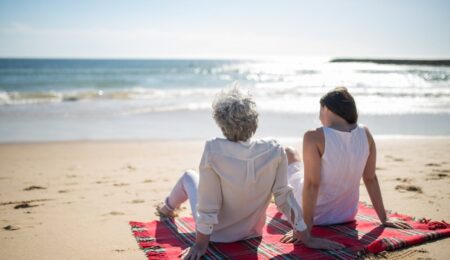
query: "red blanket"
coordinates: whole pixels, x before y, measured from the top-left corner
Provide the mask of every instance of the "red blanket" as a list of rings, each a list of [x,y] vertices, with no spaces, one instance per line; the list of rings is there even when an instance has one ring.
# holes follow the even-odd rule
[[[290,224],[283,220],[274,205],[270,205],[267,212],[266,226],[262,238],[257,238],[231,243],[210,243],[205,259],[353,259],[368,253],[377,253],[387,250],[391,251],[437,239],[450,236],[450,225],[445,222],[434,222],[424,219],[416,222],[413,218],[399,214],[389,214],[389,217],[395,217],[405,220],[413,226],[413,230],[403,230],[383,227],[379,225],[379,221],[373,208],[360,203],[356,221],[344,224],[325,226],[315,226],[312,231],[313,235],[333,240],[343,244],[347,247],[343,250],[333,251],[309,249],[302,245],[284,244],[279,241],[283,235],[291,229]],[[183,249],[192,245],[195,240],[195,221],[191,218],[179,218],[160,221],[144,222],[130,222],[132,231],[139,245],[149,259],[176,259]]]

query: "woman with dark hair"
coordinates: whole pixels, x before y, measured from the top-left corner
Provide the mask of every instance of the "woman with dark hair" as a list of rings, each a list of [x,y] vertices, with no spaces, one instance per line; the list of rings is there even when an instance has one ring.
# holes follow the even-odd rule
[[[303,143],[303,155],[304,165],[300,163],[300,158],[295,149],[287,148],[289,184],[294,188],[296,198],[303,210],[305,223],[309,232],[313,225],[329,225],[354,221],[358,208],[360,182],[362,178],[374,207],[382,225],[386,226],[406,229],[411,227],[405,222],[388,219],[385,212],[379,184],[375,171],[376,167],[376,148],[374,140],[368,128],[364,126],[357,124],[358,116],[356,105],[352,96],[345,87],[339,87],[329,92],[320,99],[320,120],[323,126],[314,130],[308,131],[304,134]],[[283,238],[283,242],[293,242],[297,239],[288,234]]]

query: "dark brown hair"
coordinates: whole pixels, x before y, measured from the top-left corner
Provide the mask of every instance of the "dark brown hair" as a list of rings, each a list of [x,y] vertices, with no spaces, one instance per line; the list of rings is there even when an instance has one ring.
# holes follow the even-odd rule
[[[325,94],[320,100],[321,106],[326,106],[330,110],[345,120],[350,124],[356,123],[358,119],[358,115],[356,105],[354,100],[352,96],[345,87],[338,87]]]

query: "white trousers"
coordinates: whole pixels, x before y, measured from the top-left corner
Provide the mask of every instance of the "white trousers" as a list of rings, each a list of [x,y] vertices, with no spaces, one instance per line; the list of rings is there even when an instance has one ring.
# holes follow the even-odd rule
[[[166,206],[172,211],[179,207],[182,203],[188,200],[190,204],[192,212],[192,216],[196,219],[197,195],[198,186],[199,182],[199,175],[196,171],[192,170],[187,170],[189,171],[184,172],[173,188],[169,195],[165,201]]]
[[[175,185],[167,198],[166,197],[165,203],[168,208],[173,211],[186,201],[189,200],[190,205],[192,212],[192,216],[196,219],[197,198],[197,194],[199,181],[199,175],[196,171],[192,170],[186,170],[182,175]],[[288,183],[292,186],[294,191],[295,197],[300,206],[302,205],[301,197],[303,186],[303,163],[295,162],[288,165]]]

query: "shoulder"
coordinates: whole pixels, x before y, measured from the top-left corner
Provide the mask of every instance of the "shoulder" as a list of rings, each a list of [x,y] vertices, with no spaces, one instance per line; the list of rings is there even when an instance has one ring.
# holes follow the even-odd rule
[[[266,147],[268,149],[282,149],[282,145],[275,139],[270,137],[268,138],[264,138],[255,140],[255,142],[258,146],[259,145]]]
[[[370,134],[371,135],[369,128],[365,125],[359,124],[358,126],[363,129],[365,130],[363,131],[367,132],[365,133],[369,135]]]
[[[274,154],[278,154],[283,157],[284,155],[285,157],[285,151],[283,147],[276,139],[272,138],[263,138],[261,139],[254,140],[255,145],[254,146],[255,150],[257,150],[259,154],[260,153],[265,153],[269,152]]]
[[[359,125],[359,127],[361,127],[364,131],[368,138],[369,139],[373,139],[373,137],[371,133],[371,132],[367,126],[363,125]]]
[[[259,143],[272,146],[280,146],[279,142],[274,138],[272,137],[266,137],[268,138],[263,138],[255,140],[258,144]]]
[[[222,138],[216,137],[218,138],[213,138],[206,141],[205,143],[205,147],[209,147],[219,145],[226,142],[230,142],[230,141],[224,138]]]
[[[324,140],[324,130],[322,127],[306,131],[303,137],[303,142],[306,143],[318,143]]]
[[[375,142],[373,137],[368,127],[364,125],[360,125],[360,126],[364,131],[366,135],[369,145],[370,149],[371,148],[374,146]]]
[[[220,139],[218,138],[212,138],[214,139],[210,139],[206,141],[204,145],[204,149],[203,153],[206,154],[210,152],[210,151],[215,149],[212,147],[217,147],[219,142],[220,142]]]
[[[216,137],[217,138],[213,138],[206,140],[206,143],[217,143],[226,141],[229,142],[228,140],[224,138]]]

